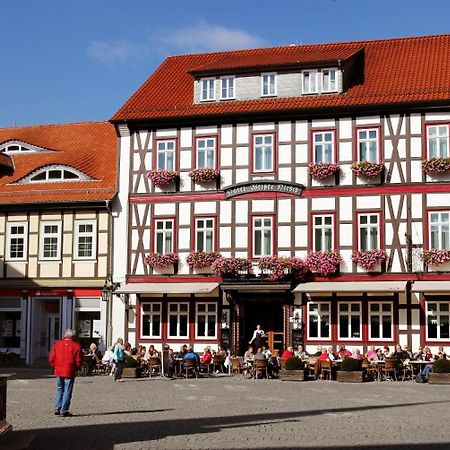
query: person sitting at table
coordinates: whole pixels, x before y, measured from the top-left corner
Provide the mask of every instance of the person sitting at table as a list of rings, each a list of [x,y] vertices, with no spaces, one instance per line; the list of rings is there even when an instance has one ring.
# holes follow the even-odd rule
[[[327,351],[328,357],[330,361],[335,361],[339,360],[339,358],[337,354],[334,351],[333,347],[328,347]]]
[[[353,359],[360,360],[360,361],[364,360],[364,358],[359,349],[355,348],[352,353],[350,357]]]
[[[345,345],[340,345],[339,349],[338,354],[340,358],[340,359],[344,359],[345,357],[349,357],[353,354],[348,350],[346,349]]]
[[[412,359],[412,353],[407,345],[404,345],[402,349],[403,353],[403,359]]]
[[[221,356],[225,359],[228,355],[227,351],[221,346],[219,344],[218,349],[216,355]]]
[[[268,359],[270,358],[272,354],[270,350],[264,345],[262,347],[262,351],[264,354],[267,360]]]
[[[213,358],[213,357],[210,346],[208,346],[204,349],[204,353],[200,358],[200,362],[205,365],[210,364]]]
[[[200,361],[199,355],[195,352],[194,353],[193,347],[194,346],[191,345],[187,346],[187,350],[183,357],[183,362],[187,361],[185,360],[188,359],[194,359],[198,365]]]
[[[322,353],[323,347],[322,345],[318,345],[317,347],[317,351],[311,356],[317,357],[321,355]]]
[[[330,361],[328,354],[328,352],[327,348],[323,347],[322,350],[321,354],[319,355],[318,359],[322,361]]]
[[[447,359],[447,355],[443,346],[439,346],[438,351],[437,358],[435,359]]]
[[[367,352],[366,352],[364,356],[369,360],[367,361],[372,361],[376,355],[376,349],[374,345],[373,344]]]
[[[404,359],[403,355],[404,357],[403,351],[400,345],[397,344],[395,347],[395,350],[392,355],[392,358],[400,360],[402,360]]]
[[[265,355],[262,351],[262,347],[259,347],[254,357],[255,360],[266,360],[266,356]]]
[[[302,344],[298,344],[297,350],[294,353],[294,355],[302,359],[303,359],[309,356],[309,353],[305,351],[304,347]]]
[[[381,348],[377,348],[376,351],[376,356],[371,360],[374,361],[385,361],[385,356]]]
[[[434,359],[433,355],[429,347],[425,347],[424,350],[425,352],[424,357],[424,361],[430,362],[423,368],[422,372],[422,376],[426,378],[427,381],[429,379],[429,375],[432,370]]]
[[[184,356],[187,352],[187,346],[188,345],[184,344],[180,346],[180,350],[177,355],[177,357],[183,359]]]
[[[255,355],[252,346],[249,346],[247,351],[244,354],[244,363],[253,362],[254,360]]]
[[[273,378],[277,377],[280,369],[279,355],[279,351],[278,350],[274,350],[273,354],[272,354],[267,358],[268,360],[267,366],[268,370],[268,374],[269,378]]]
[[[294,356],[293,348],[290,346],[288,346],[283,352],[281,358],[282,360],[287,359],[293,356]]]
[[[383,348],[383,353],[385,357],[385,359],[387,358],[391,358],[393,356],[393,352],[391,352],[389,346],[385,345]]]
[[[422,360],[424,358],[424,354],[422,346],[418,347],[418,351],[413,354],[413,360]]]

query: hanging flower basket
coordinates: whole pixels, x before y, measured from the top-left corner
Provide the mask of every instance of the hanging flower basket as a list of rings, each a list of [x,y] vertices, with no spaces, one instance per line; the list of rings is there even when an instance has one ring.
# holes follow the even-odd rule
[[[326,276],[330,274],[334,273],[339,269],[339,265],[342,261],[342,257],[335,251],[331,251],[327,252],[315,252],[309,253],[306,259],[306,266],[311,272]]]
[[[433,249],[426,251],[424,251],[421,257],[424,262],[424,264],[428,266],[432,266],[444,264],[450,261],[450,249],[436,250],[438,249]]]
[[[219,176],[219,171],[215,169],[209,168],[197,168],[199,169],[194,169],[189,172],[189,175],[193,181],[193,182],[198,183],[206,183],[214,180],[218,178]]]
[[[175,181],[178,175],[175,171],[165,170],[152,170],[147,173],[147,178],[156,186],[162,188],[167,186],[174,181]]]
[[[217,259],[221,257],[220,253],[216,252],[199,252],[195,251],[190,253],[185,260],[191,269],[200,269],[210,267]]]
[[[371,178],[375,178],[380,175],[384,168],[384,162],[379,163],[368,161],[362,161],[358,162],[354,162],[351,167],[356,176],[363,177]]]
[[[150,267],[162,269],[167,268],[177,263],[178,263],[179,259],[178,254],[173,253],[169,253],[163,254],[155,252],[148,255],[145,259],[145,263],[149,265]]]
[[[213,272],[217,275],[227,277],[236,277],[240,275],[244,272],[248,274],[252,271],[252,266],[251,261],[243,258],[226,257],[220,257],[213,262],[211,267]]]
[[[370,251],[362,251],[354,252],[351,257],[352,261],[362,268],[366,270],[371,270],[375,267],[387,260],[387,253],[383,250],[372,250]]]
[[[332,163],[314,163],[312,162],[308,164],[308,172],[314,179],[319,180],[324,180],[332,176],[340,170],[339,165]]]
[[[258,267],[263,271],[269,272],[268,277],[269,280],[280,280],[286,277],[290,274],[294,278],[298,279],[302,277],[306,271],[306,265],[302,259],[295,257],[286,257],[272,256],[259,259]]]
[[[450,170],[450,157],[445,157],[443,158],[430,158],[432,159],[422,161],[422,169],[424,173],[429,174],[435,174],[449,172]]]

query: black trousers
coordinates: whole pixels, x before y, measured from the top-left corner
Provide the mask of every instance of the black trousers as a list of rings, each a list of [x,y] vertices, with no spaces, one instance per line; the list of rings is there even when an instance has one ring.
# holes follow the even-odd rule
[[[116,361],[116,365],[114,377],[115,380],[118,380],[122,378],[122,376],[124,365],[124,361]]]

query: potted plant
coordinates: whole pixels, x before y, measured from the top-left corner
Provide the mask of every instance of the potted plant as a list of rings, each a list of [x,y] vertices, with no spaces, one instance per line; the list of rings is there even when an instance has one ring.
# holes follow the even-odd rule
[[[249,275],[252,269],[252,265],[250,261],[244,258],[224,257],[220,257],[213,262],[211,267],[213,272],[217,275],[224,277],[235,278],[241,275],[245,274]]]
[[[190,171],[189,175],[194,183],[207,183],[217,179],[219,177],[219,173],[218,170],[210,168],[197,168]]]
[[[149,265],[150,267],[155,268],[162,269],[167,268],[178,263],[179,258],[177,254],[173,253],[169,253],[163,254],[155,252],[148,255],[145,259],[145,263]]]
[[[382,250],[371,250],[369,251],[358,251],[353,253],[351,257],[352,261],[362,268],[368,271],[373,270],[377,266],[386,261],[387,255],[386,251]]]
[[[284,367],[282,366],[279,376],[280,381],[305,381],[304,363],[299,357],[293,356],[294,357],[287,358],[284,362]]]
[[[175,171],[169,170],[152,170],[147,173],[147,178],[156,186],[162,188],[167,186],[171,183],[177,179],[178,175]]]
[[[316,163],[312,162],[308,164],[308,172],[311,176],[313,178],[317,180],[324,180],[329,178],[335,174],[340,170],[339,165],[334,163],[320,162]]]
[[[362,383],[364,380],[364,372],[362,368],[362,360],[358,360],[350,357],[345,357],[341,363],[339,370],[337,372],[337,381],[342,382],[351,382]]]
[[[316,273],[325,276],[338,272],[339,265],[342,261],[342,257],[335,251],[329,251],[327,252],[313,252],[309,253],[306,259],[306,266],[312,273]]]
[[[450,360],[446,359],[438,359],[433,365],[432,371],[429,375],[429,380],[428,378],[429,383],[434,384],[450,384]]]
[[[138,364],[138,361],[130,355],[126,355],[124,364],[123,375],[121,375],[125,378],[136,378],[141,376],[141,369]]]
[[[193,251],[187,256],[186,261],[191,269],[201,269],[211,267],[216,260],[221,257],[220,253],[216,252],[211,252]]]
[[[382,172],[384,168],[384,162],[379,163],[368,161],[362,161],[358,162],[354,162],[351,167],[356,176],[368,178],[375,178],[379,176]]]
[[[445,264],[450,261],[450,249],[444,249],[440,250],[436,249],[432,249],[427,251],[423,251],[421,257],[423,261],[426,266],[435,266]]]
[[[422,168],[423,172],[430,175],[435,174],[445,173],[450,171],[450,157],[437,157],[422,161]]]

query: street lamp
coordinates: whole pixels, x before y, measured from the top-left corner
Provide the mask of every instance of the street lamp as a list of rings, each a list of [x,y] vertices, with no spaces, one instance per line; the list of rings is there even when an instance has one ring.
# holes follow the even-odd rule
[[[120,284],[118,283],[114,283],[112,279],[112,274],[108,273],[106,277],[104,286],[103,287],[101,292],[102,300],[106,302],[111,301],[114,291],[118,288]]]

